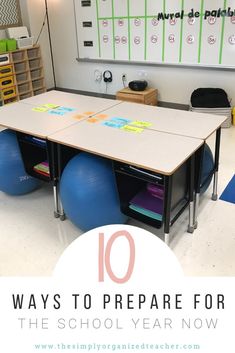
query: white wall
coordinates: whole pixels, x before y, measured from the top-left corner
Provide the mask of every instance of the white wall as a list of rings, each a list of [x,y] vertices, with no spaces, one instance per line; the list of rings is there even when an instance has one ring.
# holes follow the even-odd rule
[[[24,22],[23,24],[27,26],[32,36],[34,36],[34,40],[36,41],[40,31],[44,19],[45,13],[45,5],[44,0],[21,0],[21,2],[24,2],[24,6],[21,6],[22,14],[22,18]],[[46,84],[47,88],[50,88],[54,86],[52,72],[49,44],[47,28],[46,22],[40,37],[39,43],[41,47],[43,61],[45,74]]]
[[[5,30],[0,30],[0,39],[2,39],[6,37],[5,34]]]
[[[27,0],[20,0],[20,4],[21,12],[22,21],[23,25],[27,27],[30,34],[30,29],[29,18],[28,11]]]
[[[224,88],[235,104],[235,71],[229,71],[202,69],[184,68],[177,67],[129,65],[113,64],[87,63],[80,63],[76,62],[77,50],[73,0],[47,0],[48,2],[54,54],[56,73],[57,87],[97,92],[104,92],[105,86],[94,83],[94,70],[98,68],[102,70],[111,70],[113,74],[113,83],[108,85],[108,93],[113,94],[123,87],[121,77],[123,73],[127,74],[128,81],[139,78],[138,71],[143,70],[147,72],[147,79],[152,87],[156,87],[159,91],[159,100],[163,101],[188,104],[191,93],[195,88],[202,87],[220,87]],[[43,16],[44,1],[34,0],[27,0],[31,30],[33,34],[38,32]],[[52,85],[52,78],[50,68],[48,43],[45,30],[41,42],[44,55],[44,60],[46,65],[48,78],[48,86]]]

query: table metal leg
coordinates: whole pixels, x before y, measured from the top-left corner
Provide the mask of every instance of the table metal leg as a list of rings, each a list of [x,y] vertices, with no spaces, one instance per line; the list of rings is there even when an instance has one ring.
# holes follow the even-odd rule
[[[212,199],[213,201],[217,201],[218,197],[218,171],[215,171],[213,184],[213,188]]]
[[[164,240],[167,245],[169,245],[170,235],[169,236],[170,230],[170,221],[171,209],[172,189],[172,176],[165,176],[164,191]]]
[[[190,157],[189,162],[189,220],[188,231],[189,233],[193,233],[194,231],[194,184],[195,166],[195,156],[194,154]]]
[[[59,200],[60,214],[60,220],[63,221],[67,218],[66,217],[62,204],[60,198]]]
[[[58,191],[57,172],[57,146],[55,143],[47,141],[48,147],[49,161],[51,177],[53,181],[53,185],[54,203],[54,216],[55,218],[59,218],[60,216],[60,214],[58,202]]]
[[[59,183],[61,175],[61,145],[59,144],[57,144],[57,158],[58,164],[57,162],[58,170],[58,183]],[[59,208],[59,216],[61,221],[64,221],[66,217],[64,211],[61,201],[60,196],[58,191]]]
[[[59,218],[60,217],[60,213],[58,205],[58,197],[57,182],[54,181],[53,189],[54,197],[54,216],[55,218]]]
[[[219,161],[220,146],[221,134],[221,126],[216,132],[215,152],[215,169],[214,176],[213,187],[212,200],[215,201],[218,199],[218,179]]]
[[[194,214],[194,218],[193,222],[194,226],[194,229],[196,229],[198,225],[198,220],[197,222],[199,203],[200,195],[201,177],[202,173],[203,157],[204,154],[205,142],[196,153],[195,158],[195,197]]]

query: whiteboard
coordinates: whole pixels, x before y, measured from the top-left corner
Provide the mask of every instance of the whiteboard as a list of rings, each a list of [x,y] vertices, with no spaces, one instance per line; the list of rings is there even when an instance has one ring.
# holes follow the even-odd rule
[[[235,0],[74,0],[78,43],[79,59],[88,60],[120,61],[133,63],[170,64],[207,66],[229,68],[235,68]]]

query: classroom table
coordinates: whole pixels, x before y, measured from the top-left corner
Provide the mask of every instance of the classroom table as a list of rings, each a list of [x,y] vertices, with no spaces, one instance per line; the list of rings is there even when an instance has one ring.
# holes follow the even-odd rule
[[[216,133],[215,152],[215,160],[213,173],[214,177],[212,197],[212,200],[217,200],[218,196],[218,181],[219,159],[220,146],[221,130],[221,126],[228,117],[181,110],[172,109],[138,104],[136,103],[125,102],[115,107],[111,107],[105,111],[108,121],[114,117],[124,118],[132,121],[139,120],[146,122],[145,128],[156,131],[179,135],[186,136],[203,140],[205,142],[214,133]],[[197,216],[199,203],[200,191],[201,170],[204,147],[203,145],[197,156],[195,168],[198,173],[196,173],[196,180],[195,213],[194,217],[195,221],[195,228],[197,225]]]
[[[195,154],[203,144],[202,140],[149,130],[144,130],[141,132],[131,132],[116,128],[112,128],[104,125],[102,121],[92,122],[88,119],[68,128],[48,136],[48,140],[58,145],[56,146],[65,145],[74,148],[80,151],[85,151],[115,161],[127,164],[133,167],[142,168],[147,171],[157,173],[164,175],[164,210],[163,217],[165,241],[169,242],[169,235],[171,220],[171,213],[172,177],[177,170],[188,160],[190,165],[189,200],[189,231],[193,232],[194,228],[193,219],[194,202],[193,198],[194,194],[194,158]]]
[[[32,105],[36,107],[46,104],[54,104],[60,106],[66,106],[72,108],[76,108],[78,114],[89,116],[100,113],[102,111],[119,104],[123,101],[117,100],[97,97],[78,94],[60,91],[52,90],[47,92],[21,100],[19,103]]]
[[[106,118],[118,117],[132,120],[140,120],[145,121],[151,124],[148,128],[157,131],[191,137],[205,140],[213,134],[221,125],[225,121],[226,117],[215,115],[194,112],[183,110],[172,109],[129,102],[123,102],[122,104],[109,108],[104,112],[109,116]]]
[[[80,95],[57,91],[50,91],[1,108],[0,113],[0,124],[17,132],[45,139],[51,151],[49,155],[54,185],[54,194],[55,216],[63,218],[62,207],[58,207],[58,179],[61,171],[60,160],[60,146],[68,146],[95,154],[136,167],[164,175],[166,189],[164,207],[164,226],[165,238],[168,239],[170,222],[170,203],[172,190],[172,176],[186,160],[190,160],[190,186],[196,176],[196,206],[193,208],[194,194],[194,187],[190,187],[189,204],[190,216],[188,229],[191,233],[196,225],[200,186],[200,174],[204,142],[216,130],[216,143],[215,166],[214,191],[216,190],[217,182],[221,125],[226,118],[204,114],[156,107]],[[134,131],[125,131],[102,125],[114,117],[119,119],[136,120],[144,130],[140,132]],[[47,104],[70,109],[59,115],[51,114],[47,111],[39,111]],[[198,170],[194,177],[192,170]],[[140,120],[147,123],[142,126]]]
[[[111,107],[123,103],[120,101],[79,95],[58,91],[50,91],[37,96],[36,96],[11,104],[1,107],[0,112],[0,125],[16,131],[23,132],[35,136],[43,138],[47,138],[48,135],[84,120]],[[75,110],[69,111],[65,111],[60,114],[51,114],[58,109],[48,109],[48,111],[40,112],[41,107],[46,104],[62,107]],[[34,110],[38,108],[38,112]]]
[[[20,133],[36,137],[42,139],[46,139],[51,134],[77,124],[81,121],[86,119],[95,114],[101,113],[103,110],[121,103],[121,101],[79,95],[58,91],[50,91],[40,95],[31,97],[22,101],[0,107],[0,125],[15,131],[19,134]],[[57,172],[55,169],[55,164],[52,159],[49,163],[52,171],[52,179],[54,183],[53,187],[54,193],[54,213],[57,218],[60,214],[58,199],[57,176]],[[57,114],[55,114],[57,109],[49,109],[45,111],[48,107],[41,107],[46,104],[54,107],[58,106],[67,109]],[[53,148],[53,144],[48,144],[49,154],[49,158],[53,159],[55,155]]]

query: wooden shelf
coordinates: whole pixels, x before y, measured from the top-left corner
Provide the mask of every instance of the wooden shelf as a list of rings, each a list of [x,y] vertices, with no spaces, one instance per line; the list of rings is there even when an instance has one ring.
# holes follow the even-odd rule
[[[43,69],[43,66],[41,65],[36,68],[33,68],[29,70],[31,71],[35,71],[36,70]]]
[[[1,86],[0,91],[0,100],[4,103],[13,100],[24,99],[37,94],[45,92],[46,90],[44,78],[44,73],[40,47],[41,46],[37,45],[29,48],[20,49],[5,53],[9,58],[9,63],[0,63],[0,68],[6,66],[10,66],[13,68],[9,73],[3,74],[0,77],[6,78],[11,76],[14,80],[15,96],[3,97],[4,90]],[[33,87],[33,83],[36,86],[38,81],[39,86],[37,87]],[[9,89],[12,87],[8,87]]]
[[[41,59],[41,56],[37,56],[29,58],[28,59],[29,61],[39,59]]]
[[[20,60],[14,61],[14,64],[22,63],[23,62],[27,62],[29,60],[25,59],[22,59],[24,60]]]
[[[30,91],[19,94],[19,96],[20,100],[32,97],[33,96],[33,92],[31,89]]]
[[[16,95],[10,98],[3,99],[2,101],[4,105],[13,103],[14,102],[18,101],[18,95]]]
[[[31,80],[32,82],[35,81],[44,79],[44,76],[39,76],[41,77],[33,78]]]
[[[27,49],[26,47],[25,49],[21,48],[23,49],[18,49],[11,51],[12,54],[17,53],[23,52],[24,50],[24,53]]]
[[[22,85],[26,83],[30,83],[32,81],[29,79],[22,81],[17,81],[17,85],[19,86]]]
[[[22,70],[18,72],[14,72],[16,76],[17,75],[22,74],[27,72],[31,72],[30,71],[29,69],[25,69],[27,70]]]
[[[40,89],[45,89],[45,86],[39,86],[41,87],[33,88],[33,91],[42,90]]]
[[[34,91],[32,89],[28,89],[28,90],[21,92],[19,92],[19,96],[32,92]]]

